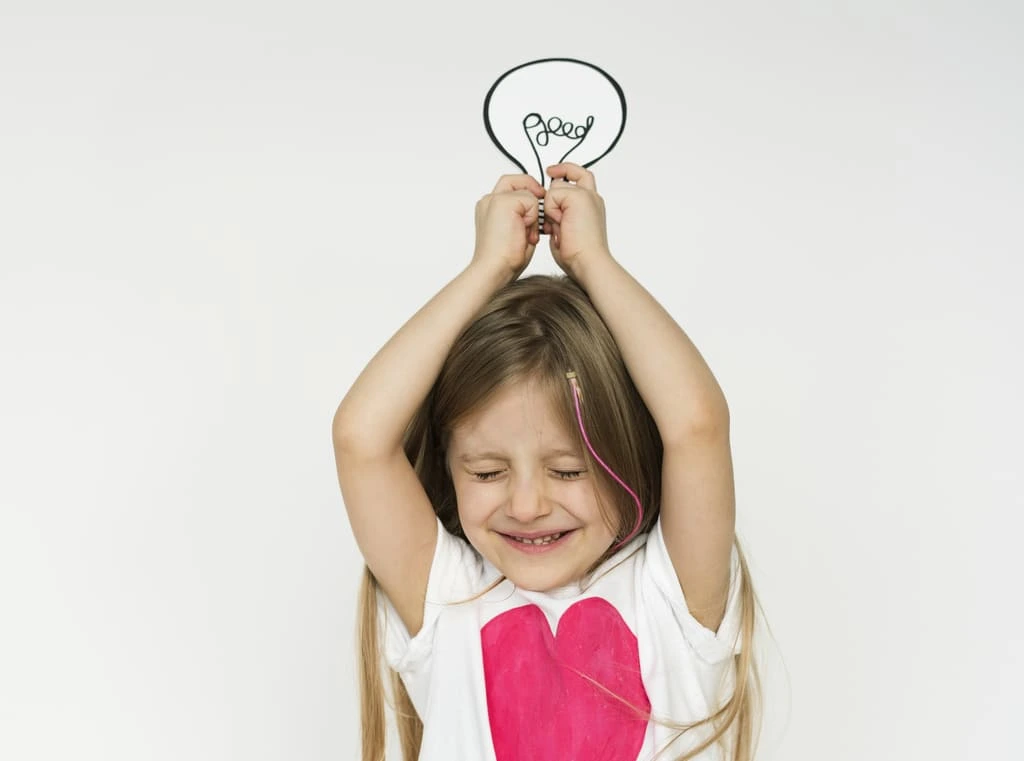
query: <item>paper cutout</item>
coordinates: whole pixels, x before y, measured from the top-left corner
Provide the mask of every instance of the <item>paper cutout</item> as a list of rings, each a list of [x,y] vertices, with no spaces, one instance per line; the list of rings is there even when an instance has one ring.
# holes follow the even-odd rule
[[[567,160],[588,168],[608,153],[617,142],[625,126],[626,104],[622,89],[614,79],[595,65],[571,58],[548,58],[521,64],[502,75],[489,90],[484,101],[483,114],[487,132],[496,145],[523,173],[530,174],[543,186],[547,187],[546,167]]]

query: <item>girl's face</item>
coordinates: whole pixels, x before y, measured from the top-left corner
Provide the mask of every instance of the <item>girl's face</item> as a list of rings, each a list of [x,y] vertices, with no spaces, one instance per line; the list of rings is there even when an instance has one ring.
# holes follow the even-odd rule
[[[453,430],[447,457],[455,488],[459,516],[467,539],[484,557],[521,589],[547,591],[577,581],[611,545],[616,535],[605,522],[598,506],[598,485],[569,432],[559,423],[546,393],[536,383],[516,384],[499,392],[492,401]],[[609,494],[601,493],[605,505],[612,505]]]

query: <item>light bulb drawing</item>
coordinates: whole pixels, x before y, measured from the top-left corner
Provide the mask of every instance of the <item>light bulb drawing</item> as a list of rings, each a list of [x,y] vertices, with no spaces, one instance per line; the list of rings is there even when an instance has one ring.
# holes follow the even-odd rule
[[[547,166],[569,160],[586,168],[593,165],[613,148],[624,130],[626,115],[626,101],[621,87],[611,76],[593,64],[570,58],[547,58],[522,64],[506,72],[492,86],[484,99],[483,116],[488,134],[499,150],[525,174],[530,174],[544,187],[548,187]],[[543,229],[543,201],[539,226]]]

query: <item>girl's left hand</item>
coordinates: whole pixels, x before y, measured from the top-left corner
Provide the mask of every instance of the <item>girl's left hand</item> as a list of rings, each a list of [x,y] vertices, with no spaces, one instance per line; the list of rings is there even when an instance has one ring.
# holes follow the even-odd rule
[[[544,213],[545,217],[544,232],[550,235],[549,242],[552,255],[559,267],[570,276],[577,280],[581,263],[585,260],[610,255],[607,237],[604,200],[597,194],[594,174],[578,165],[570,163],[561,163],[547,168],[548,175],[552,178],[551,185],[545,197]]]

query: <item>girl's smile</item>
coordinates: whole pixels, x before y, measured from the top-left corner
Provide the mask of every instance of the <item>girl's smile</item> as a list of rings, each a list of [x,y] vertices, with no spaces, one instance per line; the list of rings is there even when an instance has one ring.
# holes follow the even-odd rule
[[[521,551],[530,554],[537,554],[555,550],[564,546],[569,539],[574,530],[542,534],[533,537],[518,535],[501,534],[512,546]]]

